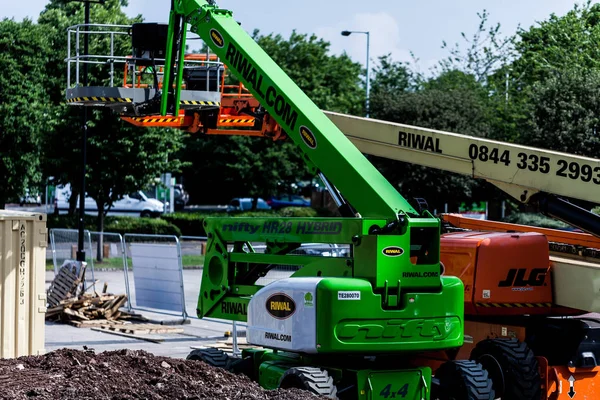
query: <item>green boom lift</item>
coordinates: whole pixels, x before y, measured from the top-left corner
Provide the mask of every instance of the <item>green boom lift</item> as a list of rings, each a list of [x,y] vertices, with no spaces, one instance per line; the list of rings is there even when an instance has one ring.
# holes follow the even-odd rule
[[[440,260],[440,221],[426,210],[412,207],[331,121],[234,20],[230,11],[221,9],[211,0],[173,0],[171,9],[167,37],[163,92],[158,92],[146,115],[177,116],[180,111],[185,42],[187,29],[199,35],[211,49],[243,83],[303,153],[305,160],[325,182],[341,213],[341,218],[207,218],[204,223],[208,238],[205,262],[197,309],[197,316],[247,322],[247,341],[260,348],[242,350],[241,357],[231,358],[213,349],[194,350],[187,358],[198,359],[248,375],[266,389],[297,387],[332,398],[421,400],[425,399],[494,400],[491,382],[482,366],[472,361],[455,361],[452,356],[463,343],[464,299],[462,282],[456,277],[444,276]],[[293,253],[306,242],[348,246],[350,252],[342,257],[327,257]],[[271,270],[280,265],[297,267],[292,276],[264,286],[256,283]],[[265,252],[257,252],[257,243],[265,246]]]

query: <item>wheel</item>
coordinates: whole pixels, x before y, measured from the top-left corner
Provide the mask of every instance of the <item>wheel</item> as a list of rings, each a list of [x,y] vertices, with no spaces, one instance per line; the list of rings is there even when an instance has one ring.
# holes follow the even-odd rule
[[[479,342],[472,351],[470,358],[482,364],[489,373],[494,385],[494,389],[499,397],[515,400],[541,399],[541,378],[538,363],[533,352],[524,342],[520,342],[515,338],[503,339],[489,339]]]
[[[220,350],[216,349],[195,349],[187,356],[186,360],[195,360],[202,361],[212,366],[225,369],[228,369],[231,363],[230,357],[224,352]]]
[[[496,398],[491,379],[487,376],[489,375],[482,365],[470,360],[459,360],[445,362],[434,374],[434,380],[438,383],[432,386],[432,393],[431,400],[493,400]]]
[[[145,210],[141,212],[140,216],[146,218],[151,217],[151,215],[150,211]]]
[[[287,370],[280,379],[280,388],[297,388],[306,390],[317,395],[333,399],[337,399],[337,388],[333,382],[333,378],[329,376],[328,372],[319,368],[313,367],[295,367]]]

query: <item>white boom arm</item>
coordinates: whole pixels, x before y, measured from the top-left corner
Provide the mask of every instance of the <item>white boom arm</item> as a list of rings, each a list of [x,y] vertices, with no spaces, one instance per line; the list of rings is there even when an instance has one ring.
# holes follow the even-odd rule
[[[325,113],[363,153],[411,163],[467,175],[486,180],[493,184],[523,203],[527,203],[534,194],[542,192],[588,201],[596,203],[600,201],[600,160],[481,138],[383,121],[352,116],[326,111]]]

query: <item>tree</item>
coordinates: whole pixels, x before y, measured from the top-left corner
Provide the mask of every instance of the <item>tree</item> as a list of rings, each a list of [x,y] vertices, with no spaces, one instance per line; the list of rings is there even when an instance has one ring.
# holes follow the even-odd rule
[[[423,83],[421,87],[409,91],[393,93],[379,93],[372,99],[372,114],[374,118],[400,123],[482,137],[489,137],[491,130],[485,87],[477,82],[474,76],[455,70],[446,72],[435,78]],[[384,176],[397,187],[400,193],[407,198],[421,197],[427,199],[431,208],[443,209],[444,203],[458,204],[463,201],[477,199],[479,191],[478,187],[480,183],[468,177],[435,169],[392,160],[386,160],[373,157],[371,159]]]
[[[339,56],[328,55],[330,43],[313,35],[299,34],[294,30],[287,41],[279,34],[261,35],[259,31],[255,30],[252,36],[261,47],[320,108],[330,111],[346,113],[354,115],[364,115],[364,104],[365,94],[360,77],[362,70],[360,64],[352,61],[345,53]]]
[[[450,50],[450,55],[445,59],[440,62],[439,67],[442,73],[454,70],[458,70],[474,76],[477,81],[483,83],[496,71],[509,63],[510,60],[514,58],[514,37],[502,37],[500,31],[501,25],[498,23],[492,26],[488,26],[489,13],[485,10],[477,14],[480,20],[478,27],[472,39],[468,39],[466,34],[462,31],[461,36],[468,45],[467,49],[463,51],[457,43],[451,49],[444,40],[442,48]]]
[[[187,139],[185,148],[180,157],[187,160],[202,160],[184,170],[184,179],[188,182],[201,183],[187,186],[191,197],[197,200],[216,202],[227,201],[233,197],[251,196],[256,197],[276,194],[281,183],[287,183],[312,177],[301,152],[291,140],[274,142],[268,138],[245,137],[224,137],[194,136]],[[347,55],[333,56],[328,54],[329,43],[312,35],[303,35],[293,32],[287,40],[280,35],[260,35],[259,31],[254,31],[253,36],[258,43],[274,60],[320,108],[340,112],[360,115],[364,114],[364,91],[361,87],[361,67],[359,63],[354,63]],[[206,190],[213,187],[219,187],[219,191]]]
[[[0,24],[0,89],[0,208],[4,208],[7,201],[23,194],[25,189],[39,185],[42,177],[39,168],[39,148],[40,134],[55,123],[56,117],[48,106],[48,97],[44,80],[44,57],[49,51],[49,44],[43,30],[27,19],[20,23],[5,18]]]
[[[136,128],[119,120],[118,116],[105,109],[88,110],[86,193],[97,203],[97,230],[103,233],[105,216],[115,200],[147,186],[164,171],[177,172],[183,163],[172,156],[181,148],[183,135],[180,131]],[[47,174],[55,176],[58,183],[71,183],[71,212],[75,211],[77,197],[81,195],[80,178],[82,129],[81,109],[65,106],[65,78],[67,66],[64,60],[67,48],[67,27],[83,23],[84,4],[54,0],[46,6],[38,22],[52,42],[55,50],[47,63],[47,70],[50,77],[48,84],[55,111],[61,115],[61,124],[46,133],[44,143],[44,166]],[[131,19],[122,12],[122,7],[127,5],[126,0],[108,0],[103,4],[90,5],[94,23],[128,25],[141,21],[141,16]],[[109,86],[111,75],[109,64],[90,64],[88,73],[90,86]],[[110,35],[93,35],[89,41],[89,54],[104,55],[110,54]],[[129,36],[115,35],[114,54],[119,55],[130,54],[131,44]],[[102,238],[99,242],[98,260],[102,259]],[[120,72],[117,64],[114,82],[119,82]]]
[[[547,79],[533,85],[531,97],[532,108],[529,129],[524,132],[523,141],[531,146],[543,148],[585,156],[596,157],[600,152],[600,117],[598,113],[600,106],[600,69],[586,70],[570,68],[563,71],[558,72]]]
[[[406,91],[413,87],[414,87],[413,74],[407,63],[402,63],[393,61],[391,53],[378,58],[378,62],[373,69],[373,77],[371,87],[371,96],[377,96],[385,94],[393,94]]]
[[[548,19],[529,29],[520,31],[516,43],[516,50],[519,56],[511,66],[521,85],[530,85],[548,78],[567,69],[578,69],[586,71],[600,68],[600,8],[600,4],[592,4],[590,0],[583,5],[575,4],[573,9],[561,17],[552,14]]]

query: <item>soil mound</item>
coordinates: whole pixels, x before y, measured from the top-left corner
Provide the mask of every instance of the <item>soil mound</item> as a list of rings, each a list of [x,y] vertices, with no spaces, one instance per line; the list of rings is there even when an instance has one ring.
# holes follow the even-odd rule
[[[0,359],[0,399],[7,399],[138,399],[173,399],[254,400],[258,399],[273,400],[314,400],[319,398],[302,390],[265,390],[245,376],[233,374],[211,366],[203,362],[156,356],[145,351],[124,350],[96,353],[92,350],[61,349],[41,356],[28,356],[15,359]]]

